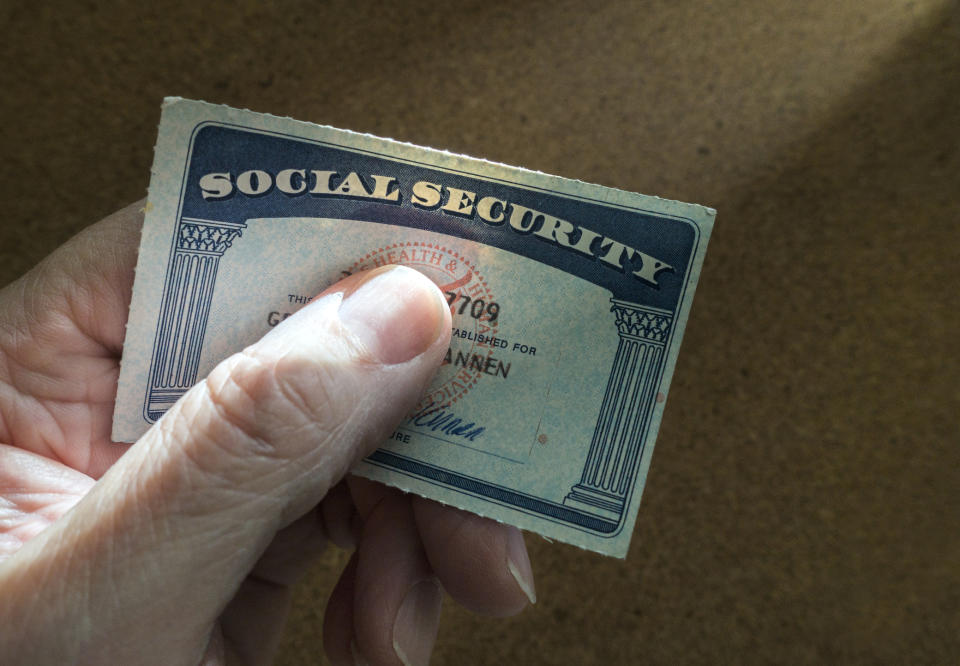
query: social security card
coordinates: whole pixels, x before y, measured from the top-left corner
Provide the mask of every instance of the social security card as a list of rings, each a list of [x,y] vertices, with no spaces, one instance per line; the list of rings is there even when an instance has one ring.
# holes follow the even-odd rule
[[[218,362],[256,340],[330,284],[349,274],[389,264],[403,264],[425,273],[445,293],[453,316],[453,336],[443,364],[425,395],[385,443],[353,471],[357,474],[603,554],[625,557],[715,212],[709,208],[654,198],[342,130],[171,97],[163,105],[112,428],[115,441],[135,441]]]

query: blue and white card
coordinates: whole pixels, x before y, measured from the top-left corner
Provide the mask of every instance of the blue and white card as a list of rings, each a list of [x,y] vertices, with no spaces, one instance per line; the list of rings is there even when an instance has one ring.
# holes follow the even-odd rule
[[[392,263],[408,264],[434,280],[447,295],[453,315],[454,335],[444,364],[418,406],[379,449],[356,468],[355,473],[577,546],[619,557],[626,555],[679,347],[715,215],[709,208],[640,195],[370,136],[222,106],[171,98],[163,106],[112,430],[116,441],[134,441],[219,361],[256,340],[325,287],[349,273]]]

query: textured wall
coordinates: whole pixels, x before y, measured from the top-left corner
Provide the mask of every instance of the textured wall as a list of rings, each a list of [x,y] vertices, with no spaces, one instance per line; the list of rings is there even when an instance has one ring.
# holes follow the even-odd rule
[[[956,2],[928,0],[664,2],[473,2],[459,5],[290,2],[283,13],[261,9],[258,2],[191,3],[175,10],[161,3],[42,3],[14,0],[0,7],[0,190],[6,211],[0,223],[0,284],[13,279],[78,229],[145,193],[161,97],[174,93],[364,131],[599,183],[713,206],[720,211],[675,376],[629,558],[623,563],[529,537],[541,602],[519,618],[493,622],[448,607],[435,653],[437,664],[804,663],[955,663],[960,656],[960,379],[956,351],[960,270],[960,16]],[[318,663],[323,600],[344,557],[332,551],[300,587],[280,664]]]

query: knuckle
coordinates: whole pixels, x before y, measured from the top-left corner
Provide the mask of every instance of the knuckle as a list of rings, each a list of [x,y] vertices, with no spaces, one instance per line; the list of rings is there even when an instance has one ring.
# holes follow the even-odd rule
[[[297,439],[302,447],[329,450],[337,443],[356,440],[362,436],[362,425],[355,417],[364,411],[365,395],[354,386],[355,378],[337,366],[324,363],[310,362],[296,356],[280,358],[276,364],[275,378],[277,394],[276,399],[286,414],[286,423],[297,432]]]
[[[280,454],[275,444],[275,432],[271,427],[273,419],[270,415],[272,396],[277,392],[273,369],[261,359],[244,351],[222,363],[202,382],[200,410],[204,413],[202,425],[198,430],[203,440],[214,448],[233,456],[275,458]]]
[[[345,396],[351,393],[348,380],[340,373],[324,364],[307,362],[302,359],[288,356],[280,359],[276,365],[276,380],[279,397],[284,400],[290,411],[295,413],[306,422],[329,425],[344,419]]]
[[[319,456],[327,459],[325,471],[331,474],[345,472],[354,455],[346,452],[358,442],[366,441],[377,419],[365,418],[377,409],[368,391],[364,391],[365,374],[342,360],[290,351],[278,353],[255,345],[221,362],[201,383],[188,393],[171,419],[161,419],[160,427],[174,431],[166,434],[182,442],[191,465],[209,476],[233,479],[260,476],[272,469],[295,473],[289,463],[299,461],[316,472]]]
[[[362,408],[362,400],[351,399],[350,395],[356,395],[347,373],[341,372],[335,367],[294,356],[270,358],[252,348],[235,355],[217,367],[203,382],[203,395],[209,417],[205,419],[204,436],[215,448],[236,456],[290,460],[333,441],[349,438],[356,427],[352,415]]]

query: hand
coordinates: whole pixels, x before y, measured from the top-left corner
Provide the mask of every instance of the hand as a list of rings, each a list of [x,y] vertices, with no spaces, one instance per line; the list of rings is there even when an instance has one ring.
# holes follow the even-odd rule
[[[279,639],[293,583],[329,539],[346,547],[358,546],[328,602],[324,626],[324,646],[334,663],[415,664],[428,662],[438,624],[442,589],[467,608],[493,615],[513,615],[535,599],[530,564],[519,530],[344,474],[358,459],[372,451],[415,404],[440,362],[450,338],[451,318],[438,289],[415,270],[396,268],[355,275],[334,286],[252,346],[222,362],[133,446],[110,441],[111,419],[142,215],[135,204],[83,232],[0,293],[0,661],[4,664],[130,664],[267,663]]]

